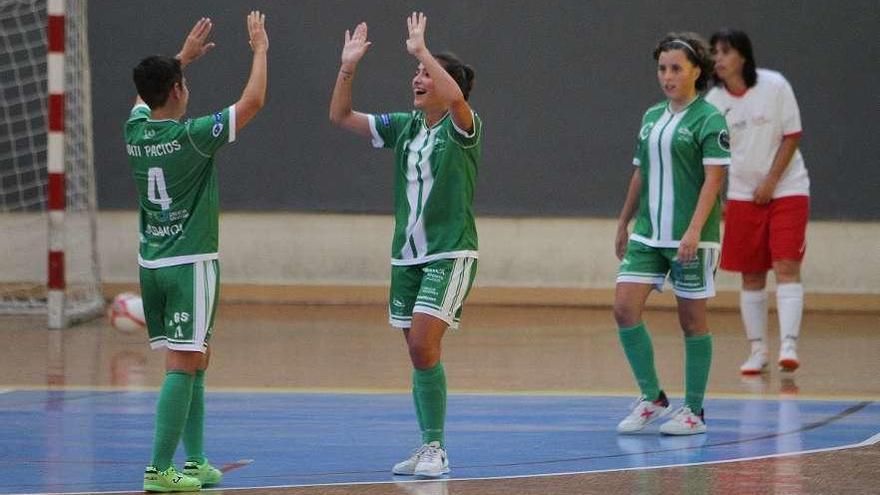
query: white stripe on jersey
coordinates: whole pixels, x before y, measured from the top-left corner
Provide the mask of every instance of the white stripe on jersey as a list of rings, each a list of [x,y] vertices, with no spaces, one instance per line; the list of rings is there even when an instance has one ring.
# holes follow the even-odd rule
[[[433,151],[436,134],[442,127],[438,125],[432,129],[428,129],[423,126],[419,133],[411,142],[407,143],[406,197],[410,208],[406,231],[406,239],[401,253],[403,258],[418,258],[424,256],[427,252],[427,237],[424,222],[424,209],[433,185],[433,177],[430,158]]]
[[[653,127],[648,141],[649,151],[649,202],[650,218],[652,226],[652,240],[669,241],[673,240],[673,230],[674,208],[675,204],[673,162],[671,147],[678,126],[688,110],[673,114],[667,109]]]

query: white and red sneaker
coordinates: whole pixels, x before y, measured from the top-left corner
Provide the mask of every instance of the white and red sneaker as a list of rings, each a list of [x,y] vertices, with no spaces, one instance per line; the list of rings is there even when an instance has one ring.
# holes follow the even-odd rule
[[[662,390],[657,400],[653,401],[649,401],[643,396],[639,397],[635,403],[630,414],[617,425],[617,432],[623,434],[635,433],[643,429],[649,424],[669,414],[671,410],[668,399]]]
[[[799,362],[796,350],[796,345],[793,341],[785,340],[782,344],[780,351],[778,363],[780,370],[784,372],[794,372],[799,366]]]
[[[750,355],[744,363],[740,367],[741,374],[746,375],[757,375],[762,373],[766,370],[768,362],[766,349],[753,349]]]
[[[684,406],[675,413],[672,419],[660,426],[660,433],[667,435],[688,435],[701,434],[706,432],[706,427],[702,410],[699,415],[694,414],[688,406]]]

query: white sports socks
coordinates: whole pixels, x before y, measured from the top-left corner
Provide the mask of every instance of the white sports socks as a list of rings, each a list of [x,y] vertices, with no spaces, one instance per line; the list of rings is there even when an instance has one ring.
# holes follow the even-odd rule
[[[766,350],[766,344],[765,340],[768,315],[768,311],[767,304],[768,300],[767,293],[763,290],[742,290],[740,293],[740,310],[747,337],[751,343],[752,351],[760,349]]]

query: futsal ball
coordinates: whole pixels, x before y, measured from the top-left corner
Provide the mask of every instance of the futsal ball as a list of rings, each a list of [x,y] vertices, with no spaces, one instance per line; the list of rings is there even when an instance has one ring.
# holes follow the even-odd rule
[[[108,317],[112,326],[117,330],[128,333],[140,330],[146,328],[142,298],[136,294],[128,292],[124,292],[117,295],[113,300],[108,310]]]

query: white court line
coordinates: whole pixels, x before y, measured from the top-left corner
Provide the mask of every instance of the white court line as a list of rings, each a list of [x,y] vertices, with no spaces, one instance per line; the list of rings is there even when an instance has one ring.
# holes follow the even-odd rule
[[[387,485],[401,483],[418,483],[444,481],[477,481],[556,477],[586,474],[595,474],[634,471],[642,471],[682,467],[700,466],[732,463],[835,451],[870,446],[880,442],[880,431],[862,442],[840,446],[791,452],[724,460],[660,465],[654,466],[566,472],[523,475],[488,477],[458,478],[442,478],[419,480],[397,480],[366,482],[345,482],[313,484],[261,486],[226,488],[214,488],[202,489],[203,492],[216,491],[236,491],[260,489],[275,489],[321,487],[372,485]],[[133,493],[129,491],[119,491],[93,492],[63,492],[19,494],[23,495],[103,495]]]

